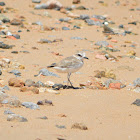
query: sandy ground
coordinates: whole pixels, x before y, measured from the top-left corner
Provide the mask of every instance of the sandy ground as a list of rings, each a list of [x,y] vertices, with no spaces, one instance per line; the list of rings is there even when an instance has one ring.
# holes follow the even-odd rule
[[[11,108],[12,112],[19,114],[27,118],[29,122],[8,122],[3,112],[8,107],[0,107],[0,140],[34,140],[38,138],[42,140],[55,140],[58,138],[62,138],[68,140],[112,140],[140,140],[140,108],[130,104],[140,97],[139,93],[127,90],[127,87],[120,90],[114,90],[110,89],[106,90],[78,89],[79,90],[69,89],[61,90],[59,95],[45,92],[37,95],[30,92],[20,92],[18,88],[14,88],[10,87],[10,91],[7,91],[8,94],[18,97],[22,103],[24,101],[36,102],[44,99],[52,100],[54,106],[40,106],[40,110],[34,110],[23,108]],[[54,10],[34,10],[32,5],[36,5],[29,0],[22,1],[20,0],[4,0],[7,7],[11,7],[18,10],[14,13],[5,13],[5,15],[11,19],[19,16],[23,16],[26,18],[27,26],[30,32],[26,32],[27,29],[9,25],[9,30],[12,32],[17,32],[20,28],[23,32],[19,33],[22,39],[16,40],[7,39],[0,38],[0,40],[7,44],[15,45],[15,47],[11,50],[4,50],[4,52],[0,52],[0,55],[17,61],[25,66],[25,70],[20,70],[22,74],[21,79],[25,80],[27,79],[31,79],[37,82],[39,80],[43,82],[50,81],[57,83],[63,83],[66,79],[66,74],[60,74],[52,69],[51,71],[56,73],[62,78],[52,77],[34,77],[35,74],[38,74],[39,70],[54,62],[58,62],[63,58],[73,55],[76,51],[87,50],[86,55],[90,59],[85,61],[84,67],[78,71],[82,74],[74,74],[71,76],[71,80],[75,86],[79,86],[79,83],[88,81],[90,76],[94,76],[95,74],[94,70],[113,69],[118,80],[121,80],[127,84],[131,83],[140,76],[140,61],[134,59],[126,58],[121,59],[117,62],[105,61],[106,60],[95,59],[95,52],[96,52],[94,43],[98,41],[106,40],[105,36],[102,32],[103,28],[98,28],[99,32],[97,32],[97,27],[84,25],[81,29],[66,31],[51,31],[41,32],[37,29],[31,29],[31,22],[41,21],[45,25],[62,28],[67,23],[56,24],[59,18],[67,17],[66,15]],[[75,10],[72,12],[77,14],[100,15],[108,15],[112,21],[113,21],[118,25],[122,24],[126,27],[130,28],[133,32],[139,35],[133,35],[119,36],[115,35],[111,38],[118,41],[118,43],[114,43],[108,40],[113,46],[117,46],[122,51],[110,53],[115,56],[124,55],[129,51],[133,49],[136,53],[136,57],[140,57],[140,24],[134,25],[128,24],[128,22],[135,21],[140,21],[140,11],[129,11],[130,8],[135,8],[140,7],[140,3],[139,0],[129,0],[127,6],[122,6],[128,1],[121,0],[121,6],[115,6],[115,0],[104,0],[104,2],[108,4],[108,6],[104,6],[97,2],[99,0],[82,0],[82,2],[77,6],[82,5],[88,8],[93,8],[93,10]],[[42,38],[51,39],[62,38],[64,42],[60,42],[51,44],[40,44],[36,42]],[[88,127],[87,131],[70,128],[75,122],[82,123]],[[4,71],[1,78],[6,86],[9,79],[15,76]],[[37,14],[41,14],[48,11],[53,18],[43,17],[38,15],[34,15],[30,12],[33,11]],[[118,70],[117,66],[128,66],[134,69],[133,71],[123,70]],[[95,42],[92,43],[86,40],[71,40],[71,36],[78,36]],[[72,1],[60,0],[61,3],[65,6],[72,6]],[[126,41],[131,41],[136,43],[137,45],[136,49],[129,47],[131,44],[124,43]],[[21,53],[15,54],[11,53],[13,50],[18,51],[23,51],[25,50],[31,52],[28,54]],[[65,125],[66,129],[59,129],[54,125]],[[64,56],[55,56],[51,51],[61,53]],[[47,120],[36,119],[42,116],[48,116]],[[65,114],[67,117],[60,117],[59,114]],[[37,47],[39,50],[33,50],[32,47]],[[119,46],[126,44],[128,47],[121,47]],[[42,0],[43,4],[46,0]]]

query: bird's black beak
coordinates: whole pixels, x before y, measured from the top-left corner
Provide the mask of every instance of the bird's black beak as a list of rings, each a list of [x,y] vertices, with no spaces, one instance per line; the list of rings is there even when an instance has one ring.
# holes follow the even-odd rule
[[[90,59],[88,57],[84,57],[86,59]]]

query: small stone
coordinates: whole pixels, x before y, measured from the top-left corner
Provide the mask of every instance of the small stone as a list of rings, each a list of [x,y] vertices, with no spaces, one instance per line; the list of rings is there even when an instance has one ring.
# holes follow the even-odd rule
[[[2,75],[2,71],[0,69],[0,75]]]
[[[137,78],[137,79],[133,81],[133,85],[136,87],[140,87],[140,78]]]
[[[69,39],[81,40],[83,40],[83,38],[79,37],[72,37]]]
[[[61,84],[54,84],[52,87],[53,89],[58,90],[60,90],[58,89],[65,87]]]
[[[102,26],[102,23],[100,21],[96,21],[89,19],[84,20],[86,21],[86,24],[87,22],[89,26],[94,25],[98,26]]]
[[[5,6],[5,2],[0,2],[0,6]]]
[[[45,85],[43,82],[39,81],[35,83],[34,86],[37,87],[44,87]]]
[[[37,105],[44,105],[53,106],[53,104],[51,100],[43,99],[45,100],[39,101],[38,100]]]
[[[45,116],[41,117],[38,118],[40,119],[46,120],[49,119]]]
[[[26,84],[21,80],[19,80],[15,78],[10,78],[8,82],[9,86],[20,87],[24,86]]]
[[[32,0],[32,3],[40,3],[42,1],[40,0]]]
[[[105,20],[107,18],[105,16],[99,15],[93,15],[92,18],[100,19],[101,20]]]
[[[33,80],[29,79],[28,78],[25,82],[25,86],[31,87],[29,86],[34,86],[35,82]]]
[[[45,90],[49,93],[59,94],[61,93],[57,91],[52,89],[47,89]]]
[[[39,89],[39,93],[43,93],[46,92],[46,88],[40,87]]]
[[[25,86],[23,87],[21,87],[20,90],[22,92],[32,91],[34,94],[39,94],[39,90],[35,87],[30,86],[32,87]]]
[[[17,70],[13,70],[8,73],[13,73],[14,75],[19,76],[21,75],[21,72]]]
[[[65,129],[67,128],[63,125],[56,125],[57,128],[61,129]]]
[[[22,23],[22,21],[18,19],[14,19],[9,23],[12,25],[21,25]]]
[[[32,110],[40,109],[40,108],[37,104],[30,102],[24,102],[23,101],[22,106],[25,106],[27,108],[34,109]]]
[[[16,114],[12,114],[7,117],[7,121],[21,122],[27,122],[28,120],[26,118]]]
[[[90,19],[89,15],[82,14],[81,16],[80,14],[80,19],[85,20],[86,19]]]
[[[109,43],[105,41],[99,41],[94,44],[98,46],[106,47],[110,44]]]
[[[15,97],[11,97],[8,102],[10,106],[16,107],[20,107],[21,106],[21,102]]]
[[[12,34],[12,37],[13,35],[16,39],[20,39],[20,35],[16,34]]]
[[[134,92],[139,93],[140,93],[140,87],[137,87],[133,89]]]
[[[18,54],[18,51],[11,51],[11,53]]]
[[[136,99],[132,104],[139,106],[140,106],[140,99]]]
[[[41,39],[37,42],[40,43],[51,43],[53,42],[47,39]]]
[[[75,9],[80,10],[89,10],[89,9],[83,6],[79,6]]]
[[[35,9],[48,9],[48,5],[44,3],[41,4],[37,5],[36,4]]]
[[[73,0],[73,4],[79,4],[80,2],[80,0]]]
[[[59,1],[55,0],[48,0],[46,4],[48,9],[59,9],[60,10],[63,6]]]
[[[5,110],[4,113],[5,115],[10,114],[16,114],[14,113],[8,109],[9,110]]]
[[[119,28],[124,28],[124,26],[125,25],[121,24],[120,23]]]
[[[83,125],[85,124],[79,123],[74,123],[71,128],[74,129],[87,130],[88,130],[87,126]]]
[[[62,30],[70,30],[70,28],[66,27],[62,27]]]
[[[48,81],[43,84],[47,87],[51,87],[54,86],[55,83],[51,81]]]

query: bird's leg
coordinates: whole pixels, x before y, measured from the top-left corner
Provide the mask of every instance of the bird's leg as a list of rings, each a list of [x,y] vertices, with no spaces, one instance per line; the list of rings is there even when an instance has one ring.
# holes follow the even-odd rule
[[[68,80],[72,88],[74,88],[74,87],[71,82],[70,79],[71,73],[69,73],[69,75]]]
[[[68,82],[67,83],[67,87],[65,88],[68,88],[69,84],[69,72],[67,75]]]

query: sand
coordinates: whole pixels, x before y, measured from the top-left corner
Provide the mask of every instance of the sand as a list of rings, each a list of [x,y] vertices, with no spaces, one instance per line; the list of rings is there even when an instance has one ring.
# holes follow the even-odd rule
[[[51,93],[44,93],[34,94],[31,92],[20,92],[18,88],[10,87],[10,91],[6,91],[7,94],[15,96],[19,98],[21,102],[27,101],[37,103],[37,101],[45,99],[52,100],[54,106],[40,106],[40,110],[33,110],[21,107],[22,108],[10,108],[11,111],[27,118],[29,122],[8,122],[3,112],[8,107],[1,107],[0,120],[1,123],[0,128],[0,140],[34,140],[38,138],[42,140],[55,140],[58,138],[69,140],[126,140],[140,140],[140,108],[137,106],[131,105],[136,99],[140,97],[139,93],[129,91],[127,87],[119,90],[115,89],[102,90],[82,89],[62,89],[58,95]],[[9,25],[9,30],[12,32],[17,32],[20,28],[23,32],[19,33],[22,39],[17,40],[13,40],[5,38],[0,38],[0,40],[7,44],[15,45],[14,49],[4,50],[4,52],[0,52],[0,55],[17,61],[25,66],[25,70],[19,70],[22,73],[21,80],[31,79],[37,82],[39,80],[43,82],[50,81],[57,83],[63,83],[66,79],[66,74],[60,74],[52,69],[51,71],[59,75],[62,78],[42,76],[38,77],[33,76],[38,73],[41,68],[45,68],[52,63],[57,62],[66,57],[72,55],[77,51],[86,50],[86,56],[90,59],[85,61],[84,66],[79,70],[80,74],[72,74],[71,80],[75,86],[79,86],[79,83],[85,82],[90,79],[89,76],[95,76],[95,70],[112,69],[118,80],[122,80],[125,84],[133,83],[134,80],[140,76],[140,61],[138,60],[127,58],[120,59],[119,61],[114,63],[108,60],[95,59],[95,54],[98,50],[94,50],[95,46],[94,43],[98,41],[106,40],[105,36],[102,32],[104,28],[97,28],[97,26],[89,26],[85,25],[80,29],[65,31],[51,31],[41,32],[37,29],[33,27],[32,22],[41,21],[45,25],[53,27],[57,27],[61,28],[68,23],[56,24],[59,18],[67,17],[66,15],[54,10],[36,10],[32,7],[33,3],[29,0],[22,1],[20,0],[4,0],[7,7],[11,7],[18,10],[14,13],[10,12],[4,14],[11,19],[20,16],[24,16],[28,24],[26,25],[27,29],[23,29],[16,26]],[[127,1],[124,0],[120,1],[120,6],[116,6],[115,1],[109,0],[104,0],[104,2],[108,4],[108,6],[104,6],[97,1],[99,0],[82,0],[78,6],[82,5],[88,8],[93,8],[93,10],[75,10],[72,12],[77,14],[100,15],[108,15],[108,17],[118,25],[122,24],[130,29],[139,35],[133,35],[119,36],[115,35],[111,38],[119,42],[114,43],[107,39],[113,46],[117,46],[120,51],[111,53],[113,56],[124,55],[129,51],[133,49],[136,53],[136,57],[140,57],[140,24],[134,25],[128,24],[128,22],[135,21],[140,21],[140,11],[129,11],[130,7],[135,9],[140,7],[140,0],[132,0],[128,2],[128,5],[123,6]],[[37,42],[42,38],[50,39],[60,38],[64,41],[50,44],[41,44]],[[71,129],[71,126],[76,122],[85,124],[88,128],[88,130]],[[13,78],[15,76],[4,71],[0,78],[4,80],[4,84],[7,85],[9,78]],[[43,14],[45,11],[49,12],[52,18],[31,14],[32,11],[37,14]],[[128,66],[134,69],[133,71],[126,70],[118,70],[117,66]],[[93,43],[86,40],[70,40],[74,36],[78,36],[93,41]],[[123,43],[126,41],[136,42],[137,46],[135,49],[128,47],[132,44]],[[72,0],[69,1],[59,0],[65,6],[72,6]],[[21,53],[15,54],[11,53],[12,50],[19,51],[23,51],[25,50],[31,52],[28,54]],[[55,126],[58,125],[65,125],[66,129],[60,129]],[[58,52],[64,56],[56,56],[50,52]],[[48,116],[47,120],[37,119],[42,116]],[[65,114],[67,117],[60,117],[59,114]],[[33,50],[32,47],[37,47],[39,50]],[[122,47],[120,46],[126,44],[127,47]],[[30,32],[25,31],[29,28]],[[45,3],[45,0],[44,0],[40,3]]]

